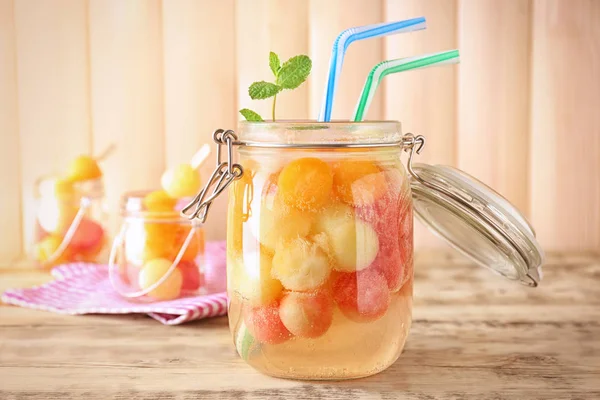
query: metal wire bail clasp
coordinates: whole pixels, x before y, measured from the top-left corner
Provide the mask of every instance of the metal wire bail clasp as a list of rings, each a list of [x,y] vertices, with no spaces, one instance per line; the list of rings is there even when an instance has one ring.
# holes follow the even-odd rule
[[[191,220],[197,218],[203,223],[206,221],[208,212],[213,201],[235,180],[239,179],[243,174],[242,166],[233,162],[233,147],[237,137],[232,130],[217,129],[213,134],[213,139],[217,146],[216,167],[209,179],[198,195],[185,207],[181,210],[181,215]],[[227,160],[222,162],[221,145],[227,145]],[[191,213],[189,211],[193,209]]]
[[[409,152],[409,157],[407,163],[407,170],[415,179],[422,180],[416,173],[413,169],[412,164],[414,154],[420,154],[425,144],[425,137],[421,135],[416,136],[411,133],[406,133],[402,138],[402,146],[404,151]]]

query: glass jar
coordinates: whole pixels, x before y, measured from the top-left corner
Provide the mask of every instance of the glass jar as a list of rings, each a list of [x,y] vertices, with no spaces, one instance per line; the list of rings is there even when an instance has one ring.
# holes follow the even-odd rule
[[[499,195],[466,174],[448,167],[412,164],[413,156],[421,151],[425,138],[410,134],[402,135],[400,123],[395,121],[322,123],[312,121],[284,122],[241,122],[238,132],[218,130],[212,136],[218,145],[216,169],[200,194],[181,211],[183,215],[205,222],[211,202],[230,185],[227,225],[227,284],[230,328],[237,351],[248,364],[268,375],[296,379],[343,379],[363,377],[380,372],[396,361],[403,349],[411,325],[413,288],[413,211],[431,229],[472,260],[510,278],[535,287],[540,279],[541,252],[533,230],[519,212]],[[400,159],[402,150],[408,153],[407,170]],[[238,149],[239,161],[234,163],[234,146]]]
[[[99,262],[105,260],[107,245],[109,241],[106,228],[108,217],[105,203],[103,182],[101,178],[73,183],[68,180],[55,177],[45,177],[38,180],[35,191],[36,201],[36,219],[34,233],[33,257],[41,268],[49,268],[60,264],[79,261],[86,262]]]
[[[204,231],[201,223],[181,217],[179,213],[180,205],[169,211],[148,211],[144,205],[144,199],[149,192],[141,191],[124,194],[121,209],[123,220],[120,232],[113,242],[113,246],[109,259],[109,270],[113,287],[123,296],[151,302],[169,300],[203,293],[204,283],[203,259],[205,246]]]

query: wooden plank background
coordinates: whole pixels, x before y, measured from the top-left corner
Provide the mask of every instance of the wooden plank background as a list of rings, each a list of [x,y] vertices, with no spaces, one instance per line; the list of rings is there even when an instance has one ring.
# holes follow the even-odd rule
[[[211,132],[218,127],[235,127],[238,109],[249,105],[268,115],[269,103],[250,102],[246,92],[250,81],[269,78],[268,51],[276,51],[285,59],[299,53],[310,54],[314,64],[311,81],[296,93],[284,93],[278,100],[279,118],[316,118],[320,107],[331,48],[335,36],[346,27],[424,16],[429,20],[426,31],[355,43],[348,50],[332,117],[342,119],[350,117],[368,70],[381,60],[457,48],[461,49],[462,65],[434,68],[386,77],[367,117],[402,120],[405,130],[426,135],[429,140],[421,161],[459,166],[507,196],[531,219],[546,250],[600,251],[600,0],[355,0],[307,1],[285,0],[0,0],[0,222],[1,226],[0,259],[15,259],[30,247],[34,213],[33,184],[38,176],[63,169],[70,158],[80,153],[98,153],[113,142],[118,150],[103,164],[113,230],[118,223],[118,200],[126,190],[156,187],[163,168],[188,159],[199,146],[210,141]],[[224,239],[225,198],[213,209],[207,227],[208,239]],[[423,229],[417,231],[418,248],[445,246]],[[205,165],[202,173],[206,179],[211,166]]]

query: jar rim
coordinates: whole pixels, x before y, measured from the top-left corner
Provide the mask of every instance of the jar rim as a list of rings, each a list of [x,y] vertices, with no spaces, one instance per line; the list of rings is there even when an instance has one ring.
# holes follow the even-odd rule
[[[374,120],[360,121],[336,120],[328,122],[323,122],[308,120],[280,120],[274,121],[270,120],[258,122],[250,121],[240,121],[238,126],[237,139],[237,144],[243,146],[272,147],[334,147],[338,146],[357,147],[365,147],[394,146],[402,143],[402,131],[400,122],[392,120]]]

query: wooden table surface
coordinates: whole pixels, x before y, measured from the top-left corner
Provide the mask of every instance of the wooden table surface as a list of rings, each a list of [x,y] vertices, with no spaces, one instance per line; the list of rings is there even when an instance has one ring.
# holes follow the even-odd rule
[[[600,399],[600,257],[589,255],[550,255],[544,269],[545,277],[541,287],[533,289],[507,282],[452,253],[418,255],[416,265],[414,323],[405,351],[395,364],[381,374],[358,380],[334,382],[304,382],[271,378],[257,373],[238,358],[230,339],[226,318],[211,319],[173,327],[164,326],[146,316],[65,316],[4,305],[0,306],[0,399],[237,399],[433,399]],[[0,274],[0,290],[37,284],[49,279],[47,274],[20,268],[4,268]]]

